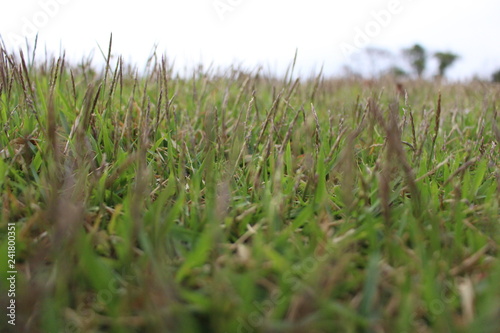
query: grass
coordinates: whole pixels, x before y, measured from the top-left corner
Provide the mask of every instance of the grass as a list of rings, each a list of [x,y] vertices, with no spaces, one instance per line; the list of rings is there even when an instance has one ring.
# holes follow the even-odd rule
[[[153,56],[141,76],[119,58],[112,62],[108,52],[105,70],[95,71],[87,60],[71,65],[63,58],[35,62],[33,56],[0,51],[0,136],[1,254],[7,258],[7,223],[16,224],[16,327],[2,319],[2,332],[277,332],[498,332],[500,325],[500,282],[499,242],[500,166],[498,116],[499,85],[476,82],[451,84],[411,80],[398,86],[390,77],[371,83],[353,79],[294,79],[292,66],[284,79],[271,78],[261,73],[230,69],[221,73],[200,68],[189,78],[177,76],[165,59]],[[0,300],[3,310],[8,304],[6,285],[2,283]],[[7,279],[7,260],[1,259],[0,279]]]

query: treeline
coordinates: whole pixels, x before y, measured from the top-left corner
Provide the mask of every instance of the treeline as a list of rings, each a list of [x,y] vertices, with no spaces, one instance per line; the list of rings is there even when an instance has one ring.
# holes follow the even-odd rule
[[[410,47],[405,48],[401,50],[400,56],[395,57],[391,52],[385,49],[374,47],[366,47],[355,59],[355,61],[361,62],[361,66],[356,66],[364,68],[368,67],[372,77],[387,75],[399,77],[411,77],[420,79],[431,76],[437,78],[444,78],[452,66],[460,59],[460,55],[450,51],[440,51],[432,52],[428,50],[422,45],[417,43]],[[500,82],[500,69],[491,75],[492,82]],[[429,64],[431,60],[437,61],[437,67],[430,69]],[[352,74],[356,74],[351,67],[346,66],[346,70]]]

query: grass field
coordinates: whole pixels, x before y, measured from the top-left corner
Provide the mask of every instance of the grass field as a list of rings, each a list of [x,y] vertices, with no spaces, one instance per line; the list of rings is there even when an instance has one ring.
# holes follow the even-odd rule
[[[408,80],[399,85],[389,77],[374,81],[323,78],[295,79],[292,64],[285,78],[270,78],[261,72],[196,70],[190,77],[179,77],[163,58],[152,57],[142,75],[119,59],[107,60],[106,70],[96,71],[87,60],[72,65],[61,59],[34,62],[32,54],[13,54],[0,51],[0,107],[1,283],[2,332],[478,332],[500,332],[500,223],[500,137],[498,107],[500,85],[478,82],[455,84]],[[16,326],[8,325],[8,246],[7,237],[8,223],[15,223],[15,284]]]

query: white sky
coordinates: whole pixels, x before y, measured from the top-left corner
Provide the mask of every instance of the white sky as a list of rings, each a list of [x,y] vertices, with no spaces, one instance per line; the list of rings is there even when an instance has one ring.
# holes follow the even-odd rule
[[[365,42],[359,32],[368,32],[371,36],[366,37],[367,45],[387,49],[399,56],[399,49],[420,43],[430,51],[452,51],[462,56],[448,72],[449,77],[456,79],[468,78],[475,74],[489,79],[492,72],[500,68],[500,0],[455,1],[407,0],[300,1],[292,0],[215,0],[158,1],[152,0],[130,1],[106,0],[0,0],[0,33],[7,46],[18,48],[17,41],[26,37],[34,41],[35,30],[39,32],[39,53],[46,46],[51,52],[59,53],[61,45],[71,59],[78,59],[94,50],[96,61],[102,60],[97,44],[106,50],[110,33],[113,32],[113,53],[143,66],[154,45],[174,61],[178,70],[201,62],[223,67],[236,63],[251,69],[259,63],[269,70],[280,72],[289,65],[297,48],[299,73],[306,75],[317,72],[323,64],[327,74],[341,73],[342,66],[348,64],[368,74],[370,68],[359,54],[345,56],[340,47],[349,44],[355,47],[355,42]],[[427,75],[434,74],[435,64],[431,61]],[[383,13],[390,15],[380,15],[378,23],[373,13]]]

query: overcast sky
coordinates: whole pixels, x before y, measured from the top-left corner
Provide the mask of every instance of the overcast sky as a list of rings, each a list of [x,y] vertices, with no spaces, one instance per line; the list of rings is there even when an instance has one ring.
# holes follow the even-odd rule
[[[230,64],[239,64],[251,69],[258,64],[274,72],[281,72],[291,61],[297,48],[299,72],[305,75],[317,72],[322,65],[326,74],[339,74],[345,64],[369,74],[373,69],[359,50],[367,46],[388,49],[398,58],[400,49],[420,42],[430,52],[451,51],[461,56],[449,72],[449,77],[456,79],[468,78],[475,74],[488,79],[495,70],[500,69],[500,0],[463,1],[399,0],[310,1],[278,0],[165,0],[120,1],[116,0],[29,0],[18,1],[1,0],[0,33],[8,48],[19,47],[19,42],[26,37],[31,41],[39,31],[39,49],[47,48],[57,54],[62,46],[71,59],[78,59],[94,50],[96,61],[103,59],[97,47],[107,48],[110,33],[113,32],[113,53],[142,66],[156,44],[160,53],[165,52],[171,61],[175,60],[176,68],[180,70],[200,62],[225,67]],[[435,63],[430,62],[428,76],[434,74]]]

